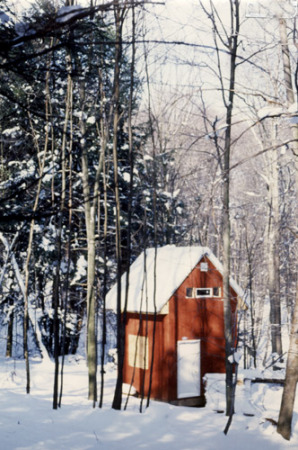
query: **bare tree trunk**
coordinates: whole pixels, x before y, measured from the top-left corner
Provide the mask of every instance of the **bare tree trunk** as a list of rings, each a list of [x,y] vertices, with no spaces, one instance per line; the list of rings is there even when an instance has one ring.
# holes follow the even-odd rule
[[[99,406],[101,409],[103,404],[104,386],[104,364],[105,358],[106,336],[106,303],[107,281],[107,243],[108,221],[108,207],[107,192],[106,167],[105,157],[103,163],[103,179],[104,187],[103,185],[104,193],[104,228],[103,232],[104,248],[104,269],[103,280],[103,289],[102,326],[102,334],[101,357],[101,368],[100,372],[101,374],[100,395],[99,402]],[[102,126],[102,135],[104,135],[103,131],[104,131]]]
[[[101,367],[100,372],[101,376],[99,406],[102,409],[104,390],[104,372],[105,374],[104,365],[105,359],[106,337],[106,333],[107,329],[106,324],[106,304],[107,282],[108,267],[107,266],[107,255],[108,247],[107,249],[108,226],[108,205],[107,188],[106,165],[106,159],[107,143],[109,135],[109,122],[106,118],[103,102],[101,104],[101,111],[100,130],[97,131],[101,135],[102,145],[102,157],[103,179],[104,212],[103,237],[103,257],[104,261],[102,291],[102,334],[101,357]],[[99,71],[101,99],[105,98],[103,81],[101,73]],[[98,212],[100,209],[100,205],[98,202]]]
[[[71,61],[70,55],[67,59],[68,67],[68,75],[66,97],[65,116],[61,152],[61,174],[62,178],[61,189],[61,196],[60,207],[57,226],[56,249],[57,253],[56,268],[53,285],[53,300],[54,316],[53,320],[54,340],[54,359],[55,363],[54,378],[53,401],[53,409],[57,409],[58,405],[59,362],[60,346],[60,323],[58,315],[58,308],[62,306],[61,301],[62,297],[61,288],[60,270],[62,259],[62,235],[63,217],[65,208],[66,192],[66,155],[67,133],[70,118],[72,99]]]
[[[282,352],[281,327],[280,285],[280,277],[279,238],[279,186],[278,163],[278,152],[276,148],[268,152],[269,184],[268,198],[269,204],[268,239],[268,285],[270,301],[270,312],[271,338],[273,359],[276,359],[276,355],[281,356]],[[276,143],[276,124],[273,122],[272,141]]]
[[[122,258],[121,245],[120,206],[120,201],[118,179],[118,159],[117,155],[118,145],[119,102],[120,94],[120,67],[122,48],[121,41],[122,35],[123,13],[120,8],[118,0],[114,3],[114,9],[116,28],[115,62],[114,79],[114,94],[113,98],[115,107],[114,111],[113,134],[113,153],[114,175],[116,210],[116,250],[117,272],[117,351],[118,357],[117,374],[117,378],[112,408],[117,410],[121,409],[122,397],[123,369],[124,359],[125,337],[124,330],[125,324],[122,318],[121,311],[121,278]]]
[[[296,299],[294,312],[291,329],[290,340],[290,345],[289,347],[285,382],[279,416],[277,430],[285,439],[290,440],[291,434],[291,428],[294,406],[297,382],[298,382],[298,284],[296,287]]]
[[[25,265],[24,302],[24,316],[23,325],[24,347],[24,354],[26,369],[26,392],[30,394],[30,370],[28,346],[28,338],[29,316],[28,310],[29,306],[28,304],[29,300],[29,285],[30,263],[32,249],[34,230],[35,220],[32,218],[30,225],[26,261]],[[33,209],[33,213],[37,212],[42,181],[42,177],[45,165],[48,147],[48,127],[46,127],[46,132],[43,156],[42,160],[39,165],[39,179]],[[49,116],[49,89],[48,85],[49,77],[49,70],[46,75],[45,87],[47,94],[45,104],[45,114],[47,120]],[[28,113],[29,117],[29,121],[32,129],[33,137],[36,135],[30,113]],[[34,139],[38,156],[40,151],[37,139]]]
[[[53,296],[52,300],[54,312],[53,319],[53,326],[54,348],[54,374],[53,397],[53,409],[58,409],[58,385],[59,363],[59,337],[60,335],[59,330],[60,328],[58,312],[59,305],[60,289],[60,275],[61,253],[61,233],[62,223],[59,223],[57,227],[57,263],[55,270],[54,278],[53,283]]]
[[[14,317],[14,313],[13,308],[11,312],[10,313],[7,328],[7,333],[6,352],[6,357],[12,358],[13,338],[13,329]],[[9,306],[13,306],[13,300],[11,299],[9,299]]]
[[[148,101],[148,106],[149,126],[152,143],[152,152],[154,168],[153,169],[153,199],[154,241],[155,252],[154,255],[154,278],[153,282],[154,284],[153,288],[154,320],[153,324],[152,337],[152,345],[151,360],[149,378],[149,384],[148,395],[146,405],[147,409],[149,407],[151,394],[153,375],[156,339],[156,318],[157,314],[156,299],[156,271],[157,249],[157,193],[156,162],[156,144],[154,128],[153,123],[153,118],[151,106],[151,96],[149,79],[148,62],[148,53],[149,52],[145,51],[145,64],[146,78]],[[147,273],[146,264],[146,246],[145,244],[144,255],[144,273]],[[146,233],[147,227],[147,223],[145,223],[144,229]],[[146,214],[144,218],[146,222]]]
[[[88,158],[86,146],[84,140],[86,130],[86,126],[82,117],[80,126],[82,137],[81,143],[82,149],[82,173],[84,200],[86,230],[87,234],[87,319],[87,351],[88,371],[89,385],[88,398],[93,401],[94,406],[97,399],[97,382],[96,378],[97,368],[97,351],[96,324],[95,315],[96,313],[94,285],[95,275],[95,215],[91,203],[88,170]],[[84,96],[84,87],[81,86],[81,100]]]
[[[298,378],[298,284],[296,284],[296,298],[294,312],[292,322],[289,347],[285,382],[280,410],[277,429],[277,432],[281,434],[285,439],[289,440],[291,436],[291,430],[295,397]],[[290,59],[287,36],[286,23],[284,19],[280,19],[280,31],[284,70],[284,77],[287,96],[288,106],[289,106],[295,102],[295,96],[292,81]],[[298,197],[298,125],[293,123],[292,131],[295,141],[293,145],[293,158],[296,171],[296,197]],[[296,47],[298,47],[297,43],[295,42]],[[296,68],[296,75],[297,73],[297,66]]]
[[[62,343],[61,347],[62,353],[62,357],[60,373],[60,385],[59,400],[58,405],[60,408],[62,403],[63,387],[63,380],[65,356],[66,327],[67,314],[67,310],[69,301],[69,284],[71,264],[71,250],[72,228],[72,157],[73,135],[73,119],[72,115],[73,105],[73,83],[71,78],[71,74],[69,73],[68,81],[67,94],[67,107],[69,118],[70,125],[69,152],[68,169],[69,173],[68,180],[69,189],[68,206],[68,231],[69,233],[67,247],[67,270],[65,283],[64,283],[62,299],[64,298],[63,306],[64,308],[64,314],[62,338]],[[71,67],[71,60],[70,55],[68,61]],[[65,139],[66,137],[66,128],[65,130]],[[71,69],[69,66],[69,71]]]
[[[226,109],[226,122],[227,126],[225,134],[225,140],[223,162],[223,227],[222,231],[223,237],[223,287],[224,309],[225,356],[226,368],[226,415],[232,416],[234,412],[233,365],[229,360],[234,351],[233,344],[232,319],[230,296],[230,213],[229,205],[230,183],[230,160],[231,142],[232,120],[232,115],[234,103],[236,64],[238,41],[238,37],[240,25],[239,18],[239,4],[238,0],[234,1],[230,0],[231,27],[231,32],[229,38],[230,64],[229,90],[228,99],[225,103]]]
[[[80,122],[82,159],[82,175],[84,200],[85,220],[87,239],[87,353],[89,386],[88,398],[93,401],[93,407],[97,400],[97,322],[96,318],[97,312],[97,305],[95,291],[95,275],[96,271],[95,267],[96,253],[96,227],[99,192],[99,182],[102,171],[107,136],[103,134],[102,139],[103,144],[100,149],[98,157],[98,164],[93,185],[91,185],[89,177],[89,172],[88,153],[85,140],[86,136],[86,124],[83,113],[86,108],[85,99],[86,95],[85,88],[85,81],[81,80],[79,85],[80,99],[80,109],[82,113],[80,118]],[[80,60],[76,63],[80,66]]]
[[[295,72],[296,86],[296,96],[295,93],[294,88],[292,80],[292,74],[290,54],[288,42],[286,23],[286,19],[280,19],[279,25],[283,63],[284,74],[285,90],[286,88],[287,106],[289,107],[297,102],[297,97],[298,93],[298,64],[296,64]],[[295,168],[296,180],[296,196],[298,197],[298,123],[293,123],[291,127],[294,141],[293,144],[293,163]],[[297,33],[294,32],[294,43],[298,51]]]
[[[256,338],[255,319],[255,304],[253,284],[253,278],[252,249],[249,249],[248,235],[247,228],[246,230],[245,243],[248,262],[248,279],[249,279],[248,283],[250,299],[250,322],[251,329],[250,338],[252,345],[252,353],[254,365],[255,369],[257,366],[257,362],[256,358],[257,352]]]
[[[223,262],[223,286],[224,320],[225,356],[226,382],[226,415],[229,416],[229,424],[224,431],[226,433],[230,425],[234,411],[234,399],[233,372],[233,354],[235,350],[233,346],[232,314],[230,296],[230,199],[230,155],[231,151],[232,119],[234,104],[235,86],[236,64],[238,45],[238,39],[240,27],[239,8],[239,0],[230,0],[229,5],[230,29],[221,33],[218,27],[218,13],[213,1],[210,0],[210,11],[207,11],[202,1],[200,2],[203,9],[212,23],[214,43],[217,59],[217,64],[218,74],[223,104],[226,112],[226,125],[224,139],[223,155],[218,155],[222,160],[223,211],[222,216],[222,240]],[[220,45],[224,46],[226,51],[229,55],[229,72],[227,86],[224,78],[220,52]],[[224,34],[226,41],[222,38]]]
[[[96,214],[98,202],[99,188],[99,179],[102,169],[104,148],[100,149],[98,167],[95,176],[95,180],[93,186],[90,185],[88,155],[85,139],[86,133],[86,124],[83,115],[85,108],[85,82],[81,79],[79,88],[80,94],[80,108],[82,113],[80,121],[82,160],[82,175],[84,202],[85,220],[87,239],[87,353],[88,375],[88,398],[93,401],[93,407],[97,400],[97,344],[96,317],[97,311],[95,290],[94,286],[95,280],[96,238],[95,234],[96,228]]]

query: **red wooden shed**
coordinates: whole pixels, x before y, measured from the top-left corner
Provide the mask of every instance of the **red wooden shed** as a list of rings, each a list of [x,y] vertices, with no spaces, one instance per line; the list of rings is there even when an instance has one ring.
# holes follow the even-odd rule
[[[151,398],[176,404],[204,405],[204,397],[203,378],[206,373],[225,373],[225,349],[224,334],[222,265],[212,252],[207,247],[178,247],[170,245],[156,249],[151,248],[142,253],[131,266],[130,270],[127,306],[123,379],[124,383],[132,384],[138,393],[147,396],[149,390],[150,372],[152,368]],[[236,338],[236,326],[237,304],[243,303],[243,292],[234,280],[230,280],[230,297],[234,330],[234,334]],[[116,310],[117,292],[115,285],[107,295],[107,308]],[[125,296],[126,274],[122,278],[122,305],[124,305]]]

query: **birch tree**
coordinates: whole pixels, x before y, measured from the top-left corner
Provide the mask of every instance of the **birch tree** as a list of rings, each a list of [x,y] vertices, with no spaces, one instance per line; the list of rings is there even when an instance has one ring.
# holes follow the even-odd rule
[[[292,321],[288,354],[285,383],[279,415],[277,430],[285,439],[289,440],[291,436],[292,421],[297,383],[298,381],[298,284],[296,284],[296,297]],[[282,49],[284,73],[284,80],[288,106],[289,107],[295,103],[295,93],[292,78],[292,73],[289,49],[287,35],[286,23],[284,19],[280,19],[280,33]],[[292,124],[292,131],[294,140],[292,149],[293,153],[293,161],[296,172],[296,200],[298,196],[298,123]],[[297,76],[297,64],[295,69],[296,79],[296,96],[298,95]],[[298,50],[298,45],[295,40],[295,45]]]
[[[222,24],[218,19],[218,14],[214,4],[211,0],[208,12],[202,3],[202,6],[212,23],[214,40],[222,99],[225,110],[225,120],[226,126],[224,136],[223,153],[222,158],[223,164],[222,174],[223,196],[222,229],[223,257],[223,287],[224,309],[224,326],[225,348],[226,384],[226,415],[231,418],[234,412],[234,395],[233,368],[233,354],[234,350],[233,339],[233,330],[230,297],[230,199],[230,160],[232,136],[234,100],[235,94],[238,41],[240,28],[239,1],[230,0],[229,5],[229,13],[230,27],[228,31],[226,29],[222,30]],[[220,53],[220,45],[224,46],[228,54],[229,62],[229,71],[226,84],[223,76],[222,59]]]

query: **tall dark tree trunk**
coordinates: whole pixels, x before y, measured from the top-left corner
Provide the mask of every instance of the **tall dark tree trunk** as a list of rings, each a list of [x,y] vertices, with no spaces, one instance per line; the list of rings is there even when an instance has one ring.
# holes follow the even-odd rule
[[[106,165],[105,159],[103,162],[104,188],[104,229],[103,233],[104,245],[104,265],[103,272],[104,270],[103,279],[103,284],[102,288],[103,292],[102,318],[102,333],[101,356],[101,367],[100,371],[101,375],[100,392],[99,402],[99,406],[101,409],[103,405],[104,387],[104,372],[105,374],[104,365],[105,361],[106,339],[107,326],[106,321],[106,304],[107,282],[107,245],[108,209],[107,205],[108,203],[107,196],[106,173],[105,169]]]
[[[226,125],[224,149],[223,162],[223,218],[222,222],[223,250],[223,287],[224,309],[224,323],[225,345],[226,381],[226,415],[231,416],[234,412],[233,366],[233,364],[230,359],[234,352],[233,343],[232,313],[231,309],[230,292],[230,232],[230,163],[231,142],[232,122],[232,116],[234,104],[236,65],[238,38],[240,25],[239,16],[239,1],[230,0],[230,6],[231,28],[229,38],[230,68],[229,83],[229,91],[227,100],[225,100],[226,112]]]
[[[226,123],[224,139],[223,152],[218,154],[221,161],[222,177],[223,202],[222,223],[222,242],[223,264],[223,292],[225,355],[226,383],[226,415],[229,416],[229,424],[224,431],[227,432],[234,412],[234,395],[235,391],[233,383],[233,355],[235,350],[233,344],[233,329],[230,293],[230,227],[230,165],[231,143],[233,120],[233,114],[235,89],[236,64],[238,45],[238,40],[240,28],[239,0],[229,0],[229,6],[230,30],[225,29],[222,34],[218,27],[218,14],[214,2],[210,0],[210,7],[208,12],[203,1],[200,2],[202,8],[210,19],[212,24],[214,43],[217,59],[217,66],[223,104],[226,112]],[[228,80],[226,83],[223,73],[223,69],[221,58],[220,46],[225,46],[225,51],[229,56],[229,71]],[[215,143],[217,150],[221,150],[216,139]]]
[[[122,399],[123,369],[125,342],[125,321],[122,315],[121,294],[121,281],[122,259],[121,245],[120,202],[118,176],[118,134],[119,116],[120,84],[120,66],[121,62],[122,46],[121,42],[122,38],[123,13],[119,5],[119,1],[116,0],[114,6],[116,30],[115,60],[114,81],[114,93],[113,97],[114,105],[113,138],[113,153],[114,175],[116,210],[116,250],[117,272],[117,353],[118,357],[117,374],[117,378],[112,408],[117,410],[121,409]],[[122,312],[125,316],[125,311]]]
[[[104,387],[104,373],[105,353],[107,340],[106,339],[107,326],[106,319],[106,304],[107,282],[108,269],[107,264],[107,258],[108,246],[107,242],[108,234],[108,205],[107,188],[106,165],[106,150],[107,142],[108,128],[105,123],[104,119],[105,115],[102,106],[101,117],[101,129],[102,143],[103,165],[103,185],[104,207],[103,241],[103,257],[104,261],[102,291],[102,333],[101,356],[101,367],[100,372],[101,376],[100,389],[99,403],[99,407],[102,408],[103,403]],[[103,99],[104,97],[103,84],[101,78],[101,95]],[[100,207],[98,205],[98,210]]]
[[[62,234],[63,220],[65,208],[66,196],[66,185],[67,187],[66,176],[67,163],[66,158],[66,149],[69,123],[71,119],[72,107],[72,90],[71,67],[71,56],[67,55],[66,61],[67,61],[68,74],[65,110],[65,116],[62,141],[61,154],[61,194],[60,209],[58,218],[57,229],[56,247],[57,251],[57,258],[56,273],[54,279],[53,299],[54,315],[54,359],[55,363],[54,378],[53,407],[55,410],[61,404],[62,388],[61,384],[61,389],[60,402],[58,397],[59,387],[59,366],[60,344],[60,322],[58,312],[59,307],[62,307],[62,302],[63,294],[61,291],[61,281],[60,274],[62,259]],[[65,319],[66,317],[66,308],[65,310]]]
[[[8,322],[7,331],[6,353],[6,357],[12,358],[13,338],[13,332],[14,316],[14,312],[13,309],[10,313]],[[9,305],[11,306],[13,305],[13,301],[11,298],[9,301]]]
[[[148,106],[149,126],[152,143],[153,169],[153,178],[152,182],[153,186],[153,213],[154,241],[155,252],[154,257],[154,276],[153,299],[154,309],[152,337],[152,345],[151,360],[149,376],[149,384],[148,395],[146,405],[147,409],[149,407],[151,394],[153,374],[154,362],[155,357],[156,333],[156,318],[157,314],[156,299],[156,271],[157,249],[157,179],[156,172],[157,174],[156,159],[156,147],[155,132],[153,124],[153,118],[151,106],[151,97],[148,66],[147,53],[145,51],[145,61],[146,79],[148,99]],[[144,267],[144,273],[147,273],[146,266],[146,242],[147,236],[145,236]],[[144,230],[147,234],[147,227],[146,214],[145,219]]]
[[[53,398],[53,409],[58,409],[59,374],[59,340],[60,336],[59,329],[60,327],[58,314],[60,291],[60,265],[57,260],[56,272],[54,277],[53,286],[53,308],[54,312],[53,321],[53,327],[54,349],[54,375]],[[58,251],[61,256],[61,241],[60,244],[58,242]],[[60,241],[61,237],[59,232],[61,232],[61,227],[58,231],[58,241]]]

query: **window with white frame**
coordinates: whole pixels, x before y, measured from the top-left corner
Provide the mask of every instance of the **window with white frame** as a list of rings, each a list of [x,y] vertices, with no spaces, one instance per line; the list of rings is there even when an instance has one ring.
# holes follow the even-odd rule
[[[221,297],[221,288],[219,287],[215,287],[211,288],[213,289],[213,297]]]
[[[215,287],[211,288],[196,288],[196,298],[201,298],[220,297],[221,295],[221,288],[219,287]]]
[[[193,288],[187,287],[186,290],[186,298],[195,298],[195,288]]]
[[[212,288],[196,288],[196,298],[211,297],[212,297]]]
[[[208,263],[206,262],[201,262],[200,265],[200,271],[203,272],[208,272]]]
[[[221,297],[221,288],[219,287],[214,287],[212,288],[186,288],[186,298],[217,298]]]

